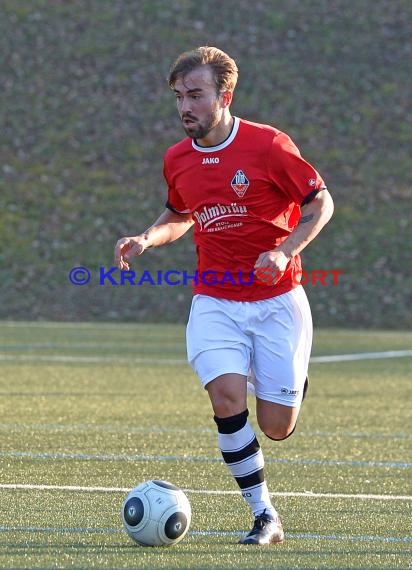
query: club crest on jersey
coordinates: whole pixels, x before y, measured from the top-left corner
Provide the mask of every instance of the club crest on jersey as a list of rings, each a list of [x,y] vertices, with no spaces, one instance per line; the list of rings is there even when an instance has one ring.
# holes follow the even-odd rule
[[[236,173],[231,182],[231,186],[238,196],[241,198],[244,196],[250,184],[248,179],[242,170],[238,169]]]

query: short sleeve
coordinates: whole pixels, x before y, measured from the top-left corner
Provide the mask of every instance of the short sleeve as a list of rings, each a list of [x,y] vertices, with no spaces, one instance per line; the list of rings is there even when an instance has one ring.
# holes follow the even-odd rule
[[[295,203],[301,205],[311,194],[315,195],[317,191],[326,188],[326,184],[316,169],[303,158],[299,150],[288,135],[280,131],[273,139],[268,161],[268,167],[270,179]]]
[[[168,190],[166,206],[169,209],[177,213],[181,214],[185,214],[190,213],[190,209],[186,205],[183,200],[176,188],[174,182],[174,178],[172,174],[172,169],[170,165],[170,161],[168,159],[168,155],[166,154],[164,159],[163,170],[163,174],[166,181]]]

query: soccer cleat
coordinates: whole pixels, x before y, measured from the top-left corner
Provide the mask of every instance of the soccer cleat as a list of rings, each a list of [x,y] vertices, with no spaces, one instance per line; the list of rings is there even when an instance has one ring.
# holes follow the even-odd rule
[[[239,544],[245,544],[268,545],[278,543],[282,543],[284,539],[284,532],[280,518],[278,516],[275,520],[271,518],[264,511],[255,518],[253,527],[247,535],[239,541]]]

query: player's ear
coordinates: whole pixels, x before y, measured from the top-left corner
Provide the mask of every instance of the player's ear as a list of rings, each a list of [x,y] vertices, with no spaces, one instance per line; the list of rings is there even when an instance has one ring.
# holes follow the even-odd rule
[[[233,96],[233,92],[228,90],[221,92],[221,99],[222,107],[227,107],[231,104]]]

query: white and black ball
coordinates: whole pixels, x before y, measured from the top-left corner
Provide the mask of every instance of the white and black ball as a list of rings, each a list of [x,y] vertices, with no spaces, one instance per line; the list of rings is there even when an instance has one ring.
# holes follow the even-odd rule
[[[190,527],[191,519],[191,505],[185,493],[178,487],[166,481],[158,480],[149,480],[140,484],[129,492],[124,501],[121,514],[125,530],[134,541],[143,546],[170,546],[176,544],[182,540]]]

